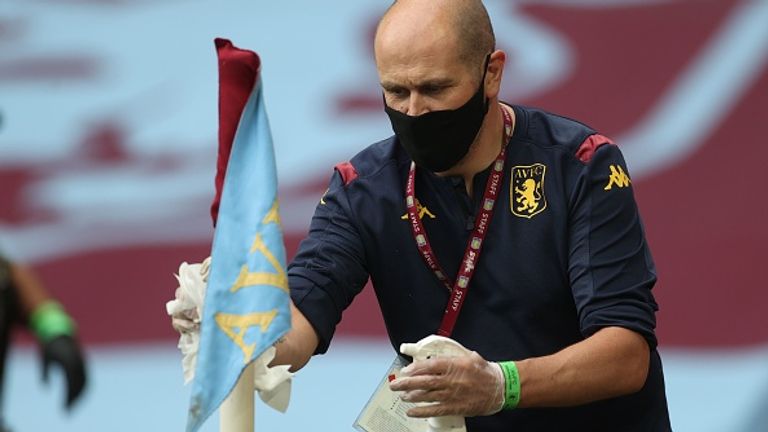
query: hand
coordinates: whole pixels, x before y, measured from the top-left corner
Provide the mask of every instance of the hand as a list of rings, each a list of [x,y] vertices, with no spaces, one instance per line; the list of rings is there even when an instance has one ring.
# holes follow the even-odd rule
[[[406,402],[433,402],[434,404],[419,406],[410,409],[406,414],[412,417],[438,417],[450,415],[468,416],[491,415],[501,410],[504,402],[504,377],[499,364],[484,360],[476,351],[467,356],[434,358],[421,361],[416,361],[401,371],[402,376],[390,383],[391,390],[404,392],[401,397]]]
[[[195,309],[187,309],[183,310],[177,311],[171,315],[173,328],[181,334],[199,332],[200,324],[200,319]]]
[[[43,381],[47,383],[49,369],[52,364],[56,364],[62,368],[67,380],[67,385],[66,408],[69,410],[81,394],[85,386],[86,381],[86,377],[84,360],[77,342],[73,337],[66,335],[61,335],[47,341],[43,345]]]
[[[179,269],[179,273],[176,277],[180,285],[175,292],[175,298],[166,303],[166,312],[171,316],[173,328],[183,335],[198,333],[200,326],[200,317],[206,290],[211,258],[207,257],[202,263],[194,264],[182,263]]]

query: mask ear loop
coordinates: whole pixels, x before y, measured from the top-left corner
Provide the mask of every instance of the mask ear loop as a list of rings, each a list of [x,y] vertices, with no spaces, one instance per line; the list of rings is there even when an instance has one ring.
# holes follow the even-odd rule
[[[485,87],[485,79],[487,75],[487,71],[490,59],[492,53],[488,53],[485,59],[484,65],[484,69],[480,84],[478,91],[482,91],[484,93]],[[484,105],[484,112],[487,112],[489,104],[489,100],[483,93]]]
[[[492,53],[488,53],[485,59],[484,64],[483,75],[481,79],[481,85],[484,86],[484,81],[487,75],[487,70],[489,65],[490,59]]]

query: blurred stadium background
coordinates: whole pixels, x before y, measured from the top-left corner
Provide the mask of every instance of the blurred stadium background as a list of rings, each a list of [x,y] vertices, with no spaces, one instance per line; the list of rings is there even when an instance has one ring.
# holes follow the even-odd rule
[[[290,256],[305,233],[312,212],[336,163],[347,159],[368,144],[392,133],[383,111],[371,49],[375,22],[389,3],[350,0],[293,2],[180,0],[3,0],[0,4],[0,241],[9,255],[34,265],[46,284],[76,318],[88,353],[91,378],[85,399],[68,416],[61,407],[62,378],[45,388],[40,381],[38,357],[30,338],[21,334],[8,364],[4,412],[15,431],[182,430],[189,390],[183,387],[179,355],[164,307],[176,287],[173,275],[181,261],[201,261],[207,254],[212,233],[208,211],[212,195],[217,123],[217,77],[213,38],[220,35],[261,54],[267,106],[276,145],[282,212]],[[584,121],[617,141],[624,150],[660,276],[655,292],[661,307],[657,323],[673,426],[680,431],[768,431],[768,292],[766,282],[768,147],[761,137],[768,118],[768,0],[487,0],[500,47],[510,53],[502,99],[537,106]],[[297,375],[289,414],[279,415],[257,406],[257,430],[348,430],[392,358],[372,291],[367,288],[347,313],[329,352]],[[204,430],[218,430],[215,419]]]

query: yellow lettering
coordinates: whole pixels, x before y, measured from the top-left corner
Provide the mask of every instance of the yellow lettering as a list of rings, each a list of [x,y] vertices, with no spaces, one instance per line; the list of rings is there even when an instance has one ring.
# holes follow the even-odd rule
[[[237,279],[234,284],[230,289],[231,292],[236,292],[242,288],[259,285],[266,285],[273,286],[288,293],[287,275],[275,256],[268,248],[264,242],[260,234],[257,233],[249,253],[260,252],[274,268],[275,273],[267,272],[250,272],[247,265],[243,265]],[[281,223],[278,208],[278,202],[276,199],[262,221],[263,226],[274,222],[278,227]]]
[[[230,289],[231,292],[236,292],[243,288],[259,285],[267,285],[275,287],[288,293],[287,277],[285,271],[276,258],[267,247],[258,233],[249,252],[258,252],[262,253],[276,271],[276,273],[264,272],[250,272],[247,265],[243,265],[237,279],[234,284]]]
[[[242,351],[244,355],[244,364],[250,361],[257,343],[246,344],[245,340],[245,336],[249,328],[259,326],[262,333],[266,332],[277,314],[277,308],[267,312],[260,312],[241,315],[233,314],[217,313],[214,317],[217,324],[220,328]]]
[[[281,223],[278,206],[278,202],[276,199],[273,204],[273,205],[267,213],[262,221],[262,225],[267,225],[270,223],[274,223],[280,225]]]

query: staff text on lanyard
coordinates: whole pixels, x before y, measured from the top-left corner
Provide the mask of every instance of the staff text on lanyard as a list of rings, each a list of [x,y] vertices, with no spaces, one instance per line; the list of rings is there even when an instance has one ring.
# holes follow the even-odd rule
[[[434,253],[421,220],[418,216],[415,194],[415,163],[411,163],[405,191],[407,211],[413,236],[419,251],[426,264],[451,293],[449,299],[438,334],[443,336],[450,337],[467,293],[469,284],[474,273],[493,212],[502,184],[505,163],[506,145],[512,133],[513,125],[513,120],[506,107],[500,106],[504,120],[504,129],[502,147],[492,166],[491,173],[488,178],[479,213],[476,216],[473,230],[469,238],[461,264],[455,281],[451,282],[440,266]]]

